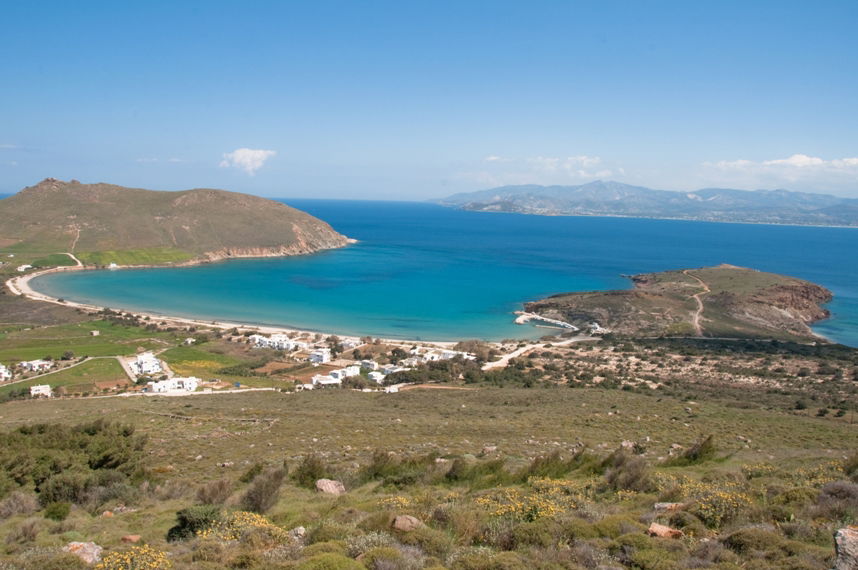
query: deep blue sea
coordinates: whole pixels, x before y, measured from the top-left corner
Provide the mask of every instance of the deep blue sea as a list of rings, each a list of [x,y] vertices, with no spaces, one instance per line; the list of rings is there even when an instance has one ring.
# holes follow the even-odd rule
[[[346,248],[301,257],[234,261],[190,268],[105,271],[48,275],[32,282],[35,289],[55,296],[103,306],[203,318],[285,326],[347,334],[430,340],[523,338],[543,335],[546,329],[513,324],[513,313],[526,301],[561,292],[631,287],[621,275],[727,263],[795,276],[824,285],[834,292],[833,318],[816,326],[817,332],[842,343],[858,347],[858,229],[714,223],[624,218],[554,217],[468,212],[423,203],[323,200],[287,200],[289,204],[328,221],[336,230],[360,241]]]

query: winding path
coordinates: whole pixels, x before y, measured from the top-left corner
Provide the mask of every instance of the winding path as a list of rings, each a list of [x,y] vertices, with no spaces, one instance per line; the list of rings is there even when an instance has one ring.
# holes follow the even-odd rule
[[[700,321],[704,310],[704,305],[700,296],[711,292],[710,286],[697,276],[690,273],[689,270],[683,270],[684,274],[698,281],[703,288],[703,291],[697,293],[691,296],[696,300],[697,308],[692,317],[692,322],[696,336],[703,336],[703,331]]]

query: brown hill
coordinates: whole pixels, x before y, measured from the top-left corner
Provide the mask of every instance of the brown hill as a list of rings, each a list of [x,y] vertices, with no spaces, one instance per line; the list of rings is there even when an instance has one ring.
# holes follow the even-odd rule
[[[832,299],[832,293],[821,286],[795,278],[728,265],[716,267],[670,271],[632,276],[635,289],[560,294],[525,305],[526,311],[585,327],[594,322],[616,333],[631,336],[693,336],[819,340],[812,332],[809,325],[830,315],[821,305]]]
[[[73,252],[86,263],[176,262],[213,260],[234,257],[295,255],[344,246],[349,240],[321,220],[281,203],[255,196],[221,190],[203,189],[169,192],[130,188],[101,183],[85,184],[76,181],[66,182],[49,178],[0,202],[0,238],[6,250],[27,252]]]

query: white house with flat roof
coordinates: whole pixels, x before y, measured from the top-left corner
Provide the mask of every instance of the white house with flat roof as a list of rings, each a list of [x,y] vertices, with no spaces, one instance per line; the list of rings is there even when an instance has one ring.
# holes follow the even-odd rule
[[[386,376],[380,372],[376,371],[372,371],[367,374],[368,378],[373,381],[379,384],[381,384]]]
[[[329,348],[320,348],[311,352],[309,356],[309,361],[316,364],[321,364],[329,362],[331,359],[331,352]]]
[[[11,371],[4,365],[0,363],[0,381],[7,381],[11,379],[13,375]]]
[[[30,397],[52,397],[52,391],[50,385],[35,385],[30,387]]]
[[[137,355],[134,361],[129,364],[133,372],[138,375],[147,375],[160,373],[163,369],[160,362],[152,352],[145,352]]]
[[[194,377],[175,377],[170,379],[154,382],[148,382],[148,386],[151,392],[160,393],[180,391],[192,392],[196,390],[201,379]]]
[[[314,375],[312,378],[312,382],[313,386],[330,386],[335,385],[340,386],[342,383],[342,377],[334,376],[333,372],[328,375]]]
[[[38,360],[26,361],[19,363],[19,367],[20,367],[27,371],[34,372],[43,372],[49,370],[53,366],[53,362],[45,360],[39,359]]]

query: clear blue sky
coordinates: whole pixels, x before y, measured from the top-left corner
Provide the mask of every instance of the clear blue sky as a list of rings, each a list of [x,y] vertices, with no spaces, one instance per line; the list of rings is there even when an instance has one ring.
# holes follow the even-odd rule
[[[4,2],[0,21],[0,191],[15,191],[48,176],[162,189],[218,187],[272,196],[422,199],[509,183],[579,183],[601,177],[670,190],[717,185],[744,188],[775,187],[858,195],[858,1],[773,1],[528,1],[174,2]]]

